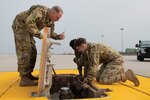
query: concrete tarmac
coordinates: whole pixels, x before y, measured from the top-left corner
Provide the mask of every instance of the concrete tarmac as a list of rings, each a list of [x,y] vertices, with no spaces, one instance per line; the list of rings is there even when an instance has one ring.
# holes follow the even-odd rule
[[[150,59],[145,59],[145,60],[141,62],[136,60],[136,56],[124,56],[124,60],[125,60],[124,66],[125,70],[130,69],[132,69],[136,74],[145,76],[150,77]],[[77,67],[75,63],[73,61],[74,55],[52,55],[51,60],[52,63],[55,64],[54,68],[57,69],[76,69]],[[6,71],[17,71],[17,59],[15,55],[1,55],[0,58],[0,70],[1,72]],[[37,60],[35,69],[39,69],[40,61],[40,55],[38,55],[37,58]]]

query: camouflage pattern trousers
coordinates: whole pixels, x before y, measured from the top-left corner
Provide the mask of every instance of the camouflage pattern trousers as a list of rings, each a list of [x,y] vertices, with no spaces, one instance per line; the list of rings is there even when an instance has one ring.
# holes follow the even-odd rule
[[[20,76],[25,75],[27,75],[31,73],[31,71],[32,73],[35,65],[36,60],[37,52],[35,44],[35,41],[32,35],[26,31],[26,30],[15,27],[13,27],[14,37],[15,41],[16,51],[18,62],[17,61],[18,67],[18,71],[20,74]]]
[[[124,62],[123,57],[119,57],[107,63],[103,63],[100,67],[101,68],[97,71],[96,76],[97,81],[102,84],[110,84],[121,81],[121,74],[124,73],[123,64],[123,60]]]

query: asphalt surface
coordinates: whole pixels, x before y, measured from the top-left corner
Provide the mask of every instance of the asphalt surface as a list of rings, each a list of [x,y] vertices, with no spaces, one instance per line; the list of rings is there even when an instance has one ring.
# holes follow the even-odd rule
[[[136,56],[124,56],[124,60],[125,60],[124,66],[125,70],[130,69],[132,69],[136,74],[145,76],[150,77],[150,59],[145,59],[145,60],[141,62],[136,60]],[[54,68],[57,69],[75,69],[77,68],[75,63],[74,63],[72,59],[74,58],[74,55],[52,55],[51,60],[52,63],[55,64]],[[15,55],[9,55],[5,56],[3,55],[1,56],[0,57],[0,70],[1,72],[6,71],[16,71],[17,69],[17,59]],[[39,69],[40,61],[40,57],[38,54],[37,59],[36,65],[35,69]]]

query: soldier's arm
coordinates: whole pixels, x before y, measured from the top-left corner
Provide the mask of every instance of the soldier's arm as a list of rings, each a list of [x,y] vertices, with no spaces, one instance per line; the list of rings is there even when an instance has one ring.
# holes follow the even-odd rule
[[[87,71],[87,79],[90,81],[92,81],[96,75],[96,70],[99,64],[99,60],[100,58],[98,53],[96,52],[98,51],[93,50],[92,51],[89,56],[89,67]]]
[[[51,31],[50,36],[51,38],[56,40],[60,40],[60,35],[54,32],[55,28],[54,29],[55,25],[53,22],[51,26]]]
[[[43,14],[42,10],[38,9],[33,11],[32,11],[28,17],[27,18],[25,22],[26,27],[27,31],[31,34],[33,34],[33,36],[38,37],[40,39],[44,38],[43,37],[43,36],[39,30],[36,24],[36,22],[40,21],[42,18]]]
[[[82,76],[82,66],[77,66],[78,72],[79,70],[79,75]]]
[[[76,50],[74,51],[75,55],[74,61],[77,65],[77,68],[79,72],[79,75],[82,76],[82,65],[83,67],[82,61],[83,63],[81,56],[81,54]]]

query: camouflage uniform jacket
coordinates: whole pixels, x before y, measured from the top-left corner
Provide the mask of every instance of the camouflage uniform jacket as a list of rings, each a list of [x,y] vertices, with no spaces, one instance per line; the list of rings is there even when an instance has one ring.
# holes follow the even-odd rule
[[[102,63],[107,63],[113,60],[114,59],[115,59],[121,56],[121,54],[112,48],[103,44],[99,43],[88,43],[88,48],[85,53],[87,56],[88,61],[89,65],[89,67],[87,73],[87,77],[89,80],[93,80],[93,76],[95,76],[97,67]]]
[[[80,67],[88,65],[87,64],[87,59],[86,55],[81,53],[76,50],[74,50],[75,56],[74,60],[79,66],[80,64]]]
[[[81,58],[81,53],[80,53],[76,50],[74,50],[75,58],[73,59],[74,61],[78,66],[79,67],[80,66],[79,62],[80,56]]]
[[[17,15],[14,21],[13,20],[13,24],[12,27],[16,29],[16,28],[20,29],[24,29],[28,32],[33,36],[37,37],[41,39],[44,36],[39,32],[45,27],[51,27],[51,35],[50,37],[54,39],[59,39],[59,35],[57,35],[54,31],[54,22],[52,22],[49,18],[49,13],[50,9],[44,6],[40,5],[33,5],[30,9],[23,12]]]
[[[76,50],[74,50],[75,56],[76,58],[80,58],[81,57],[81,53]]]

